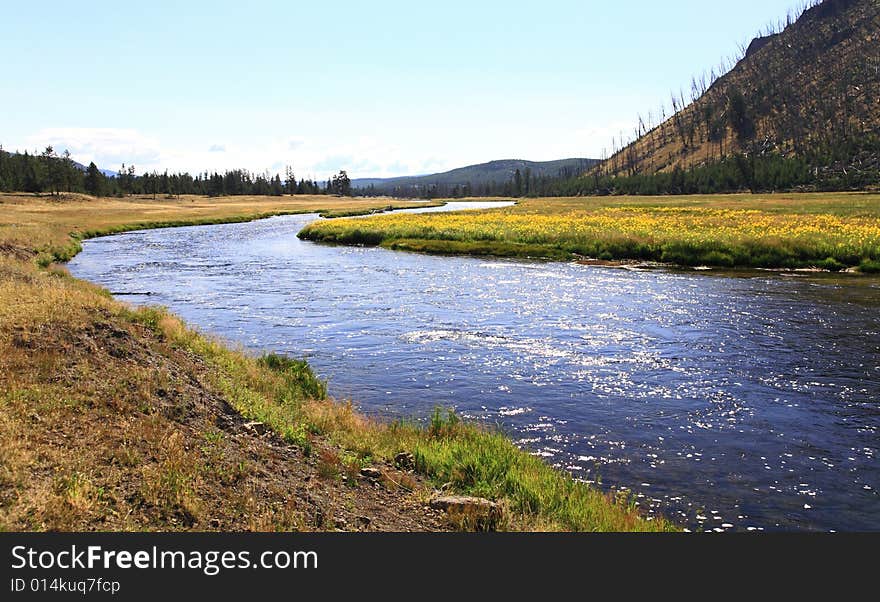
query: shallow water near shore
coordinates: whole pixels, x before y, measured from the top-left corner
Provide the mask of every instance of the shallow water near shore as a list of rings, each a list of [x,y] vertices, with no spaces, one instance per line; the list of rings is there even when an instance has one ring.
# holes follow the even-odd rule
[[[352,398],[364,412],[393,417],[425,417],[437,406],[455,407],[461,415],[501,426],[516,442],[580,478],[627,489],[648,512],[661,512],[695,530],[880,530],[880,463],[877,458],[880,399],[880,279],[870,277],[613,269],[569,263],[431,256],[368,248],[321,245],[297,240],[296,232],[316,215],[290,215],[248,223],[138,231],[86,241],[69,267],[73,275],[101,284],[125,301],[164,305],[195,326],[254,349],[306,357],[337,399]]]

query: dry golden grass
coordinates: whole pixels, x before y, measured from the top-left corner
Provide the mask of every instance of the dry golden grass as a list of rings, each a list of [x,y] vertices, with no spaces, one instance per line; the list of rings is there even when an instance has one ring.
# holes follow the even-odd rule
[[[370,211],[390,207],[421,206],[425,204],[381,198],[344,198],[325,196],[298,196],[264,197],[243,196],[211,198],[185,195],[175,199],[145,197],[109,198],[96,198],[80,194],[65,194],[58,197],[5,193],[0,193],[0,254],[16,252],[20,254],[29,252],[48,253],[70,247],[72,239],[92,234],[117,231],[159,224],[208,223],[223,221],[245,221],[261,216],[290,213],[316,212],[329,214]]]
[[[338,482],[321,482],[314,457],[325,448],[342,452],[324,436],[295,428],[309,410],[294,411],[298,401],[307,408],[333,405],[329,402],[290,399],[287,375],[262,368],[259,361],[185,329],[174,317],[152,310],[134,312],[91,285],[20,261],[17,272],[26,278],[4,278],[0,302],[4,311],[0,320],[0,530],[176,530],[180,529],[263,530],[336,528],[332,517],[345,517],[352,526],[359,515],[371,515],[375,529],[433,529],[439,526],[434,519],[420,515],[416,499],[406,492],[354,490]],[[262,418],[282,432],[303,433],[302,446],[271,433],[263,436],[246,428],[247,420]],[[316,414],[329,421],[330,410],[322,409]],[[340,407],[341,418],[350,411]]]

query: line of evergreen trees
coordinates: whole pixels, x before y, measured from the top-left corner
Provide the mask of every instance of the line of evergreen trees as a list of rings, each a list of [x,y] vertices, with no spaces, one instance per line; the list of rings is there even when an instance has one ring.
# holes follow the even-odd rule
[[[425,186],[352,188],[348,175],[343,171],[324,182],[295,178],[292,168],[287,167],[283,180],[280,175],[258,174],[239,169],[218,173],[145,173],[137,176],[134,166],[123,166],[114,177],[108,177],[92,163],[85,169],[71,159],[69,153],[57,154],[51,146],[39,155],[6,153],[0,147],[0,191],[41,193],[82,192],[97,196],[149,195],[153,196],[202,195],[208,196],[251,195],[319,194],[432,198],[489,197],[536,197],[543,196],[697,194],[810,190],[862,190],[880,187],[880,136],[864,136],[857,140],[851,138],[832,144],[826,143],[802,154],[786,156],[775,152],[736,153],[698,166],[650,174],[611,175],[598,168],[586,175],[562,172],[557,176],[535,176],[527,168],[523,174],[518,169],[508,181],[472,185],[468,183],[451,185],[436,183]]]
[[[598,169],[586,176],[556,182],[551,196],[567,196],[617,194],[637,195],[676,194],[704,194],[742,192],[825,191],[847,191],[871,189],[880,186],[880,136],[865,136],[858,140],[851,138],[831,144],[823,144],[797,155],[785,155],[775,152],[736,153],[702,165],[651,174],[609,175]]]
[[[137,175],[133,165],[123,166],[114,177],[108,177],[92,162],[85,168],[73,161],[67,151],[60,155],[50,145],[41,154],[9,153],[0,148],[0,191],[42,193],[80,192],[100,196],[151,195],[155,198],[159,196],[198,195],[215,196],[238,195],[332,194],[350,196],[352,191],[349,177],[344,170],[325,182],[319,182],[308,179],[297,180],[292,169],[287,167],[283,178],[278,174],[272,176],[267,172],[256,174],[246,170],[237,169],[219,173],[203,173],[193,176],[188,173],[151,172]]]
[[[58,193],[75,189],[84,185],[83,173],[72,160],[67,152],[59,156],[50,145],[41,155],[30,155],[26,152],[22,155],[5,153],[0,146],[0,190],[7,191],[42,192]]]

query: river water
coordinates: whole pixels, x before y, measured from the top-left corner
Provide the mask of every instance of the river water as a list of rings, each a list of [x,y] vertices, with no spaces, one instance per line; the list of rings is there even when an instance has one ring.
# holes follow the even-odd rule
[[[613,269],[568,263],[434,256],[304,242],[295,234],[316,215],[278,216],[250,223],[137,231],[91,240],[68,266],[74,275],[101,284],[127,302],[165,305],[191,324],[257,351],[274,351],[307,358],[337,399],[352,399],[364,412],[386,416],[426,417],[435,406],[454,407],[461,415],[501,426],[517,443],[582,479],[629,490],[648,513],[663,513],[694,530],[880,530],[880,465],[877,458],[880,409],[880,282],[877,278],[758,272],[727,273]]]

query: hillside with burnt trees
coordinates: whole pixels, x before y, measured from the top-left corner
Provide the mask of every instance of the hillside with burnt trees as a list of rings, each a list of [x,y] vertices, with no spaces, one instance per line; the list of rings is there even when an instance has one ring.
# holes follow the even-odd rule
[[[717,192],[734,190],[833,189],[863,189],[880,184],[880,0],[826,0],[810,4],[743,48],[731,69],[719,77],[713,72],[692,80],[690,91],[673,94],[668,118],[664,108],[648,119],[639,117],[630,143],[614,149],[610,157],[580,180],[568,182],[566,193],[606,192],[619,193]]]

